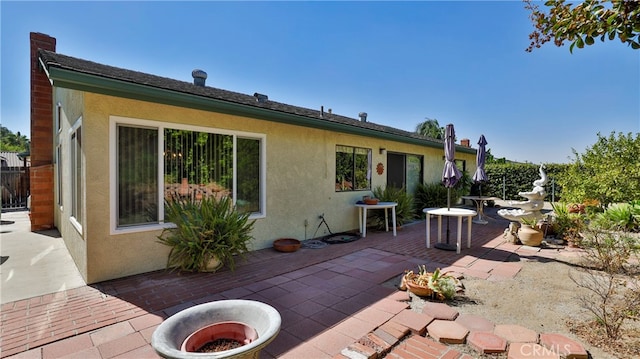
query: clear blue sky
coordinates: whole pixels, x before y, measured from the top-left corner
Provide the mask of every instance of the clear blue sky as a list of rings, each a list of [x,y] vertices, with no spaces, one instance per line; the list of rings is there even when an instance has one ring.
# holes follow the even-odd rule
[[[550,44],[531,53],[525,52],[532,26],[522,2],[449,1],[401,2],[1,2],[1,125],[29,136],[29,32],[41,32],[57,38],[57,51],[74,57],[191,82],[191,71],[197,67],[208,72],[207,85],[248,94],[265,93],[273,100],[302,107],[331,109],[336,113],[357,119],[359,112],[367,112],[369,121],[411,131],[426,118],[437,119],[442,126],[453,122],[458,139],[469,138],[474,147],[483,133],[494,156],[519,161],[569,163],[573,148],[580,152],[597,141],[597,132],[640,132],[640,52],[618,42],[602,43],[569,54],[568,46],[558,48]]]

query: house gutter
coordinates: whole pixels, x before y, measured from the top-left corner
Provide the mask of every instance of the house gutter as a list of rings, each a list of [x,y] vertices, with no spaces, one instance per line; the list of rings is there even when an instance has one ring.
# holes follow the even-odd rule
[[[53,86],[107,95],[182,107],[212,112],[219,112],[227,114],[249,117],[287,124],[314,128],[405,143],[434,148],[442,148],[442,143],[390,133],[332,121],[328,119],[319,119],[258,107],[192,94],[105,77],[57,67],[53,63],[48,66],[43,66]],[[472,148],[456,145],[456,151],[475,154],[476,150]]]

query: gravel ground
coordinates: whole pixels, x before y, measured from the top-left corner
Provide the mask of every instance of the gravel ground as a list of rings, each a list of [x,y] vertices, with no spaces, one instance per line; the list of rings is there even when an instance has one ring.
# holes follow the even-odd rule
[[[611,354],[589,344],[572,333],[566,323],[570,319],[576,322],[589,320],[594,317],[582,307],[576,297],[581,294],[590,295],[585,289],[579,287],[570,279],[569,274],[580,275],[571,265],[555,261],[539,262],[526,260],[521,271],[513,280],[491,281],[469,277],[462,280],[465,287],[465,293],[450,304],[461,313],[481,315],[497,324],[517,324],[538,332],[559,333],[581,342],[592,358],[613,359],[628,357]],[[421,311],[425,299],[412,295],[412,309]],[[476,357],[482,357],[465,345],[456,349]],[[489,358],[506,358],[506,354],[499,356],[485,356]],[[637,330],[638,323],[631,322]]]

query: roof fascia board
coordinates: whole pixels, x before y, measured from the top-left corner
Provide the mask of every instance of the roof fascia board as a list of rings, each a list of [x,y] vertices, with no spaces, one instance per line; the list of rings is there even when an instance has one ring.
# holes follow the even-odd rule
[[[435,148],[440,148],[442,144],[421,139],[359,127],[327,120],[323,120],[256,107],[166,89],[123,81],[51,66],[48,69],[49,78],[53,86],[102,94],[106,95],[159,103],[176,106],[208,111],[220,112],[232,115],[246,116],[283,123],[370,137]],[[459,151],[470,153],[476,153],[473,149],[460,146],[456,146]]]

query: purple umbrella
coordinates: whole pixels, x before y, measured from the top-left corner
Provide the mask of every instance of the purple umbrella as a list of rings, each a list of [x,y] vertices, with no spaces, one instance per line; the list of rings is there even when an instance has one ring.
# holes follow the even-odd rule
[[[485,147],[487,143],[488,143],[483,135],[481,135],[478,142],[479,147],[478,147],[476,159],[476,166],[477,164],[476,170],[473,176],[473,181],[476,183],[480,183],[487,182],[488,178],[485,172],[484,168],[486,156],[486,151]],[[482,196],[481,191],[481,185],[480,188],[480,196]]]
[[[462,176],[461,172],[457,168],[454,161],[455,157],[455,132],[453,124],[447,124],[445,130],[444,146],[445,158],[445,162],[442,177],[442,182],[449,190],[456,185],[456,184]],[[450,197],[448,193],[448,208],[450,208]]]
[[[447,196],[447,209],[450,210],[450,194],[451,188],[455,186],[462,176],[462,173],[457,168],[454,161],[455,157],[455,133],[453,124],[447,124],[445,130],[444,146],[445,158],[445,163],[442,177],[442,181],[448,191]],[[447,216],[447,234],[446,243],[436,243],[435,248],[446,250],[456,250],[456,246],[449,243],[450,232],[449,231],[449,216]]]

